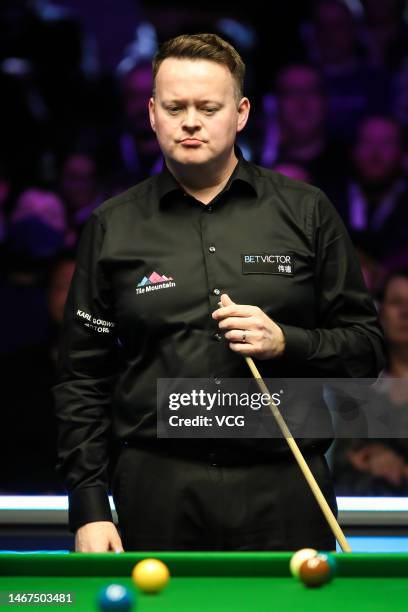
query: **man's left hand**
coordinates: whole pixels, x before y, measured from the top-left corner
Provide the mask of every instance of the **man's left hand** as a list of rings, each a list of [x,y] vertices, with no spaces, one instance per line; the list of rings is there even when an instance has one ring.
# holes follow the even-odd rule
[[[224,336],[229,342],[229,346],[233,351],[262,360],[276,358],[283,354],[285,346],[285,337],[280,327],[257,306],[235,304],[227,294],[221,294],[221,307],[212,313],[212,317],[217,320],[220,331],[224,332]]]

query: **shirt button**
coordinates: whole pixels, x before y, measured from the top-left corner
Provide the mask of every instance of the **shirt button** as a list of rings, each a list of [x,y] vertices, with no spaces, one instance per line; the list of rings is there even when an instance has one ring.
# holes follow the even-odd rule
[[[223,337],[223,335],[217,332],[213,334],[214,339],[218,340],[216,341],[221,341]]]
[[[206,206],[205,210],[209,213],[213,212],[211,211],[213,210],[211,205],[206,205]]]
[[[214,379],[214,383],[218,385],[221,384],[221,378],[219,377],[215,377]]]
[[[214,253],[216,250],[215,246],[210,246],[209,248],[209,252]]]
[[[213,289],[213,294],[216,295],[220,295],[221,292],[220,289],[216,288]]]

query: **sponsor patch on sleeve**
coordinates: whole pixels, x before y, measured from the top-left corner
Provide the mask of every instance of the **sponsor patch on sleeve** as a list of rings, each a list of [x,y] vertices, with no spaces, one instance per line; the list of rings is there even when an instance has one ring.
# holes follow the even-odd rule
[[[76,314],[77,318],[82,322],[84,326],[98,333],[109,334],[115,326],[114,322],[103,319],[96,317],[89,313],[81,309],[77,309]]]

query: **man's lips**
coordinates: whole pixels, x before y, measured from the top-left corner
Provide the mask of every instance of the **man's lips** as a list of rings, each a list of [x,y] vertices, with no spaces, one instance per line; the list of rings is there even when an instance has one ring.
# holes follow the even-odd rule
[[[203,142],[202,140],[195,138],[186,138],[179,141],[179,142],[184,145],[197,145],[195,146],[202,144]]]

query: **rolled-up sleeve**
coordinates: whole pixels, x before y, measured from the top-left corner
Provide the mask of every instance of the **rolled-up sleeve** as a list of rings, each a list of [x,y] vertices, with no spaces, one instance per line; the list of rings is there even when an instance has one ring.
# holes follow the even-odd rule
[[[286,345],[282,359],[306,365],[318,376],[376,378],[385,365],[383,334],[374,303],[365,285],[357,255],[347,231],[339,215],[324,193],[318,191],[310,217],[310,239],[315,255],[315,293],[317,326],[313,329],[305,329],[299,326],[278,323],[284,333]]]
[[[53,388],[58,427],[58,456],[56,468],[67,490],[69,498],[69,527],[72,532],[85,523],[112,519],[108,496],[108,456],[112,392],[118,372],[118,346],[115,321],[113,320],[111,288],[100,257],[104,242],[105,230],[99,217],[94,213],[88,220],[83,229],[78,246],[76,265],[66,302],[58,352],[57,383]]]

